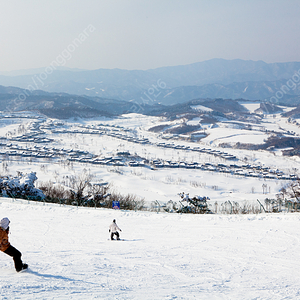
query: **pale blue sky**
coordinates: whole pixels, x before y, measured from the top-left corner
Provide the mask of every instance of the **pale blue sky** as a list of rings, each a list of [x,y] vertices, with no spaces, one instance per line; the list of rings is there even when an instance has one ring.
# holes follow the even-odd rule
[[[300,61],[300,0],[294,0],[205,0],[99,0],[0,0],[0,71],[8,71],[49,66],[61,54],[68,49],[72,51],[68,57],[65,66],[73,68],[94,69],[103,68],[144,69],[193,63],[215,58],[257,60],[273,62]],[[84,30],[91,25],[95,29],[83,38]],[[85,40],[80,44],[72,42],[79,37]]]

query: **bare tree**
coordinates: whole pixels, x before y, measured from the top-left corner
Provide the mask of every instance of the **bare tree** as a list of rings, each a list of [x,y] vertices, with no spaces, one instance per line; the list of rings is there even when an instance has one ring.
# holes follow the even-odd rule
[[[300,203],[300,180],[298,180],[291,182],[286,188],[282,188],[280,191],[281,193],[285,192],[284,193],[287,197],[294,198]]]
[[[281,192],[276,195],[278,200],[280,201],[284,201],[286,206],[290,209],[290,208],[295,211],[297,211],[300,207],[300,179],[299,179],[295,181],[293,181],[287,186],[281,189],[280,191]]]
[[[91,185],[91,180],[92,180],[94,176],[85,170],[79,175],[71,176],[70,179],[71,182],[70,199],[74,201],[79,206],[83,205],[85,201],[88,197],[88,195],[84,195],[84,193],[87,187]]]

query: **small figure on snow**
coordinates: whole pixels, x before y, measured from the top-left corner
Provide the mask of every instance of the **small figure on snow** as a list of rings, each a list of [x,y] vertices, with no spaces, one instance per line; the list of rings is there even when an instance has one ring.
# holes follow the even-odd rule
[[[0,221],[0,250],[10,256],[13,257],[14,262],[16,271],[19,272],[28,268],[28,264],[23,264],[21,257],[22,255],[20,251],[19,251],[11,245],[8,238],[9,230],[9,226],[10,220],[6,217]]]
[[[109,231],[111,234],[111,240],[114,240],[114,235],[116,235],[118,241],[119,239],[120,241],[119,232],[117,231],[122,231],[118,226],[116,223],[116,222],[115,218],[112,223],[109,227]]]

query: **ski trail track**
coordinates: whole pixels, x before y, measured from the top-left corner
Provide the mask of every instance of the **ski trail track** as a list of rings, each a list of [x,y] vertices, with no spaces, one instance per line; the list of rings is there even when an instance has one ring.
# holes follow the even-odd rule
[[[166,299],[298,299],[300,288],[298,281],[300,274],[299,233],[296,229],[300,219],[300,214],[222,215],[187,215],[80,208],[54,205],[26,204],[0,199],[1,216],[8,216],[11,220],[10,242],[23,253],[23,260],[29,264],[29,271],[21,273],[14,272],[11,258],[1,253],[0,265],[1,299]],[[109,241],[108,226],[115,217],[122,230],[121,237],[124,241]]]

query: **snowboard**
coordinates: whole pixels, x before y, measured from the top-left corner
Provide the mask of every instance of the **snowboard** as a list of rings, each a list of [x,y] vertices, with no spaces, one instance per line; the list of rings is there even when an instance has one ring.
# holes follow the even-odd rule
[[[28,267],[27,269],[22,269],[21,271],[17,272],[18,274],[28,272],[29,271]]]
[[[24,264],[23,267],[23,269],[16,273],[20,273],[27,272],[29,267],[27,264]]]

